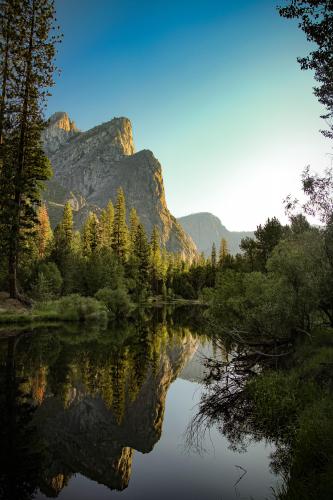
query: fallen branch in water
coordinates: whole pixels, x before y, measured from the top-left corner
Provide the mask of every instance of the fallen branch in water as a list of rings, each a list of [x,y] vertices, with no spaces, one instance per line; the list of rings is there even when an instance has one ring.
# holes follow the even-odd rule
[[[238,465],[235,465],[236,468],[238,468],[243,471],[243,475],[242,473],[241,475],[234,485],[234,488],[237,495],[237,486],[243,478],[247,473],[247,470],[242,467]]]

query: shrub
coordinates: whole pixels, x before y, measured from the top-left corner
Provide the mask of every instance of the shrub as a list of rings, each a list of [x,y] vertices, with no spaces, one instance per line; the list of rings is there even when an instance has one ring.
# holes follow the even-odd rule
[[[105,305],[94,298],[90,297],[83,297],[77,294],[73,294],[68,296],[63,297],[55,302],[54,305],[58,314],[60,315],[60,319],[67,321],[82,321],[103,320],[107,320],[107,311]]]
[[[114,290],[106,287],[101,289],[95,294],[95,298],[103,304],[105,305],[109,312],[111,317],[116,318],[120,318],[128,316],[134,307],[131,301],[127,292],[124,288],[118,288]]]

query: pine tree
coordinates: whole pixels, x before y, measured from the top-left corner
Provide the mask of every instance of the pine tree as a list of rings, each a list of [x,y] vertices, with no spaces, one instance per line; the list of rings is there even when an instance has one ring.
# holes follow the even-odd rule
[[[62,219],[56,227],[54,231],[54,235],[53,256],[54,260],[61,266],[61,262],[62,256],[67,255],[72,252],[73,248],[74,231],[73,222],[73,216],[71,204],[67,202],[64,207],[63,215]]]
[[[214,241],[212,245],[211,256],[211,265],[214,270],[216,267],[217,261],[216,248],[215,243]]]
[[[90,212],[84,224],[82,231],[82,239],[81,237],[82,245],[82,252],[84,256],[88,256],[100,247],[101,241],[100,224],[97,217],[95,213]]]
[[[123,262],[125,262],[127,258],[129,249],[129,235],[128,228],[126,222],[126,205],[124,193],[121,187],[118,189],[117,200],[115,210],[112,239],[112,247],[119,259]]]
[[[111,199],[106,208],[102,211],[100,219],[100,231],[101,245],[102,247],[111,248],[112,242],[112,237],[114,218],[114,209]]]
[[[71,204],[68,201],[65,205],[62,219],[56,227],[54,231],[53,247],[51,256],[61,272],[64,282],[63,288],[66,293],[71,289],[73,268],[74,246],[75,237],[73,225],[73,216]]]
[[[8,89],[10,82],[11,72],[12,68],[10,64],[10,57],[11,53],[10,49],[12,41],[15,35],[15,24],[16,17],[15,12],[14,3],[9,1],[3,1],[0,5],[0,55],[1,53],[0,62],[1,79],[0,108],[0,173],[2,176],[2,171],[4,156],[4,138],[5,120],[8,119],[10,112],[7,102],[8,94]]]
[[[141,223],[138,224],[135,240],[134,255],[137,260],[138,268],[138,295],[140,296],[148,289],[149,285],[149,279],[150,257],[150,249],[144,227]]]
[[[240,244],[240,248],[244,253],[245,259],[249,262],[251,271],[254,271],[255,267],[255,262],[257,258],[258,252],[257,242],[252,238],[248,237],[242,239]]]
[[[257,252],[258,260],[260,261],[262,270],[265,270],[266,263],[269,256],[275,247],[285,234],[285,229],[276,217],[268,218],[264,226],[259,225],[254,233],[256,240]]]
[[[63,217],[61,223],[62,228],[64,236],[64,244],[65,248],[69,250],[72,248],[73,236],[74,225],[73,222],[73,214],[72,207],[70,203],[71,202],[66,202],[65,206],[64,207]]]
[[[58,38],[52,33],[55,16],[53,0],[3,0],[0,5],[0,61],[1,89],[0,128],[1,144],[0,163],[1,167],[0,188],[0,224],[2,229],[4,246],[8,259],[9,289],[11,297],[20,297],[17,286],[17,271],[20,255],[27,239],[32,238],[37,221],[37,209],[40,204],[42,182],[51,176],[50,164],[43,151],[41,141],[41,135],[44,125],[42,110],[53,82],[55,47]]]
[[[137,212],[135,208],[130,209],[130,228],[129,233],[130,243],[130,247],[131,255],[134,251],[134,250],[136,235],[138,227],[140,220],[138,216]]]
[[[198,265],[201,266],[205,266],[207,262],[204,252],[201,252],[198,259]]]
[[[151,264],[150,262],[152,288],[154,292],[158,294],[160,291],[160,287],[163,276],[163,265],[160,247],[160,236],[158,227],[155,225],[153,229],[150,244],[150,250],[151,258],[150,256]]]
[[[222,238],[221,241],[219,251],[219,261],[218,261],[220,266],[224,266],[223,265],[226,259],[229,254],[228,245],[226,239]]]
[[[39,259],[43,259],[46,257],[47,251],[50,251],[50,244],[53,237],[53,233],[50,224],[47,208],[45,203],[39,207],[37,215],[38,219],[37,231],[37,235],[36,239],[38,256]]]

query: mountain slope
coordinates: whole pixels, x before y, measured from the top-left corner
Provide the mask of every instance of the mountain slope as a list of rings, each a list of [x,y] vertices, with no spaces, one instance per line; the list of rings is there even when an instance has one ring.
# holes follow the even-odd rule
[[[197,252],[196,246],[169,211],[166,203],[161,165],[150,150],[135,152],[131,122],[126,118],[115,118],[86,132],[80,132],[65,112],[58,112],[51,117],[43,138],[45,151],[51,161],[54,172],[54,178],[49,184],[45,196],[49,206],[53,224],[58,221],[65,199],[70,199],[74,209],[78,227],[89,210],[97,211],[106,206],[110,199],[115,202],[118,187],[122,187],[125,194],[128,211],[134,206],[136,209],[149,235],[155,225],[159,226],[162,242],[169,251],[178,252],[193,259]]]
[[[191,237],[195,243],[199,251],[204,253],[208,256],[211,252],[213,241],[215,244],[218,251],[222,237],[227,240],[229,252],[234,255],[239,252],[239,245],[242,238],[255,236],[253,232],[234,232],[227,230],[225,226],[223,226],[219,218],[208,212],[203,212],[182,217],[177,219],[184,229]]]

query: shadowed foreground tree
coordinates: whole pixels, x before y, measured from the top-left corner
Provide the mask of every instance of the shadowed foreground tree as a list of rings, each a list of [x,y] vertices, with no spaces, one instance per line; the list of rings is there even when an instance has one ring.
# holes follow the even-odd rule
[[[53,82],[55,47],[58,37],[53,35],[53,28],[55,17],[54,4],[52,0],[3,0],[0,5],[0,44],[1,110],[0,116],[1,126],[0,220],[2,230],[2,241],[8,261],[9,292],[12,298],[22,298],[19,293],[17,282],[17,271],[19,259],[35,229],[37,221],[37,209],[40,204],[40,194],[43,182],[51,176],[51,166],[42,149],[41,134],[44,126],[43,109]]]

